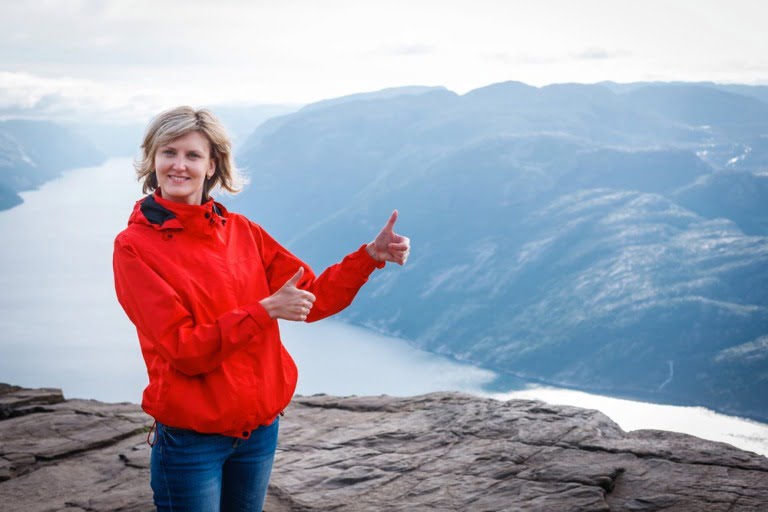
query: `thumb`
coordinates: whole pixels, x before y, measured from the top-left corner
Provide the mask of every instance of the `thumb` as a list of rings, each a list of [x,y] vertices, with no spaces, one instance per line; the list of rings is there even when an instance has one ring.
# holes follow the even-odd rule
[[[304,271],[304,267],[300,267],[296,273],[282,286],[291,286],[296,287],[297,284],[303,275]]]
[[[392,213],[385,226],[384,225],[383,231],[393,231],[393,228],[396,221],[398,217],[398,212],[396,208]]]

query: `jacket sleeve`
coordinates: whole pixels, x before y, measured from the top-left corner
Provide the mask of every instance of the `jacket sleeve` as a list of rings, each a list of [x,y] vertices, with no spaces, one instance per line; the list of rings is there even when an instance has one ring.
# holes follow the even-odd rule
[[[152,343],[152,347],[176,369],[189,376],[199,375],[216,369],[224,359],[246,344],[261,331],[269,327],[274,322],[260,303],[223,313],[214,323],[197,324],[177,293],[163,278],[143,261],[131,245],[118,239],[114,244],[113,265],[116,291],[119,302],[139,332]]]
[[[297,287],[315,294],[316,300],[305,322],[314,322],[340,312],[351,304],[358,291],[367,281],[371,273],[377,268],[384,268],[385,262],[377,262],[367,252],[365,243],[356,251],[345,256],[342,261],[329,267],[317,277],[310,267],[277,242],[261,226],[255,225],[261,239],[261,253],[271,293],[275,292],[280,288],[298,271],[299,267],[304,267],[304,273]]]

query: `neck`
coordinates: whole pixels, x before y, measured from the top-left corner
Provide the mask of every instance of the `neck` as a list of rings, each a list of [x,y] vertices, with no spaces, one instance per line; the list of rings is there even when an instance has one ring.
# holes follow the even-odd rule
[[[159,196],[163,199],[167,201],[179,204],[183,204],[195,206],[199,206],[205,203],[211,199],[203,192],[199,198],[190,202],[183,201],[179,201],[165,195],[165,194],[161,188],[158,188]]]

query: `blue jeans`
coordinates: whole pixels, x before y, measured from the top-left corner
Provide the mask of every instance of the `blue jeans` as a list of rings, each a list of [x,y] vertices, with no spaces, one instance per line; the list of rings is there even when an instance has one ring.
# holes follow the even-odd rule
[[[248,440],[216,434],[202,434],[189,430],[168,427],[158,422],[155,442],[151,454],[150,472],[154,501],[158,511],[221,512],[235,511],[262,512],[277,444],[279,417],[271,424],[252,431]]]

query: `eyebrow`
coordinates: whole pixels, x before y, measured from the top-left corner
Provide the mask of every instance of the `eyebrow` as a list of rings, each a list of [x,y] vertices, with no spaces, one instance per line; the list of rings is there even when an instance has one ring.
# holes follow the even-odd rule
[[[159,149],[162,150],[167,149],[171,149],[175,151],[179,151],[177,150],[179,149],[174,146],[169,144],[170,145],[163,145],[159,146]],[[205,154],[205,152],[197,149],[192,149],[187,152],[190,153]]]

